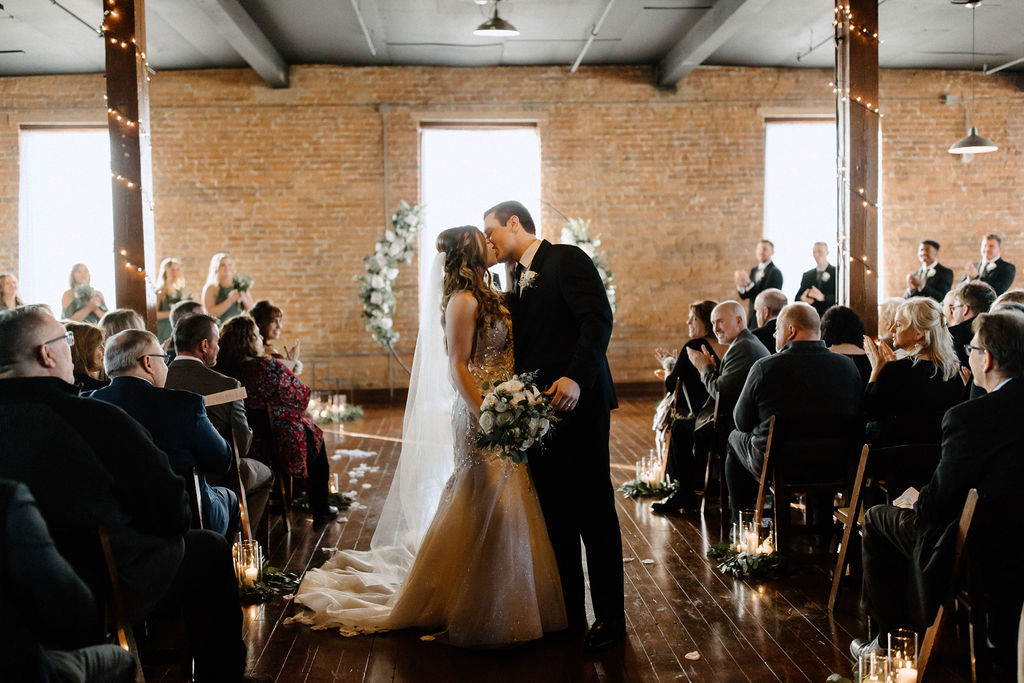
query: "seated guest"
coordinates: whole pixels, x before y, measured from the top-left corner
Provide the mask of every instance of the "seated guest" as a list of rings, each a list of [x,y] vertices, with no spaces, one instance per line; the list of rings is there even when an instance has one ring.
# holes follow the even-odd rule
[[[701,380],[699,373],[688,357],[687,350],[701,351],[708,350],[716,366],[728,348],[727,344],[719,343],[713,333],[711,317],[716,304],[712,301],[701,301],[690,304],[687,325],[690,338],[682,349],[671,373],[661,370],[655,373],[665,381],[666,392],[674,393],[678,382],[682,384],[693,410],[700,411],[707,402],[709,395]],[[696,416],[692,414],[677,418],[672,424],[670,444],[666,464],[666,475],[672,480],[680,482],[677,492],[667,499],[652,506],[655,512],[673,513],[682,509],[693,510],[697,508],[694,493],[696,478],[694,431]],[[679,412],[690,412],[683,401]]]
[[[208,314],[218,318],[222,323],[251,309],[253,305],[253,300],[249,290],[243,291],[236,288],[234,283],[235,269],[235,262],[232,256],[226,253],[217,253],[211,259],[208,276],[202,292],[202,302]]]
[[[979,281],[991,285],[997,296],[1007,291],[1015,280],[1015,266],[1001,259],[1001,237],[995,234],[988,234],[983,237],[980,250],[981,260],[977,262],[969,262],[965,267],[965,272],[962,282],[975,282]]]
[[[754,304],[758,295],[763,291],[770,288],[782,289],[783,283],[783,276],[781,271],[772,261],[774,246],[771,241],[763,239],[757,243],[755,254],[758,264],[747,273],[741,270],[734,271],[734,280],[739,294],[742,299],[749,300],[748,325],[750,329],[756,328],[756,321]]]
[[[301,342],[297,340],[291,348],[284,346],[279,351],[274,342],[278,343],[281,335],[283,314],[280,308],[276,307],[269,300],[260,300],[255,303],[250,313],[256,323],[264,343],[264,356],[271,358],[275,358],[282,361],[284,365],[296,375],[301,374],[302,364],[299,359]]]
[[[755,298],[754,306],[757,328],[752,331],[754,335],[771,353],[775,353],[775,343],[774,339],[777,317],[788,302],[784,293],[780,289],[771,288],[763,291]]]
[[[895,347],[906,351],[906,357],[898,359],[885,343],[877,345],[866,336],[863,346],[873,369],[864,394],[863,409],[869,423],[867,435],[870,442],[876,445],[891,445],[939,442],[941,418],[950,407],[965,399],[965,385],[959,374],[960,366],[952,346],[952,340],[938,304],[929,298],[917,297],[904,302],[897,311],[895,318]]]
[[[953,347],[962,366],[968,366],[968,354],[964,347],[969,343],[973,335],[971,327],[973,319],[978,315],[989,311],[996,298],[996,292],[990,285],[982,281],[972,281],[962,284],[953,291],[953,304],[951,308],[953,316],[953,325],[948,328],[953,342]]]
[[[997,297],[996,301],[994,302],[993,307],[1009,302],[1024,303],[1024,289],[1013,289],[1005,292]]]
[[[110,311],[103,315],[98,324],[103,330],[105,339],[109,339],[119,333],[129,329],[140,330],[145,330],[145,322],[141,315],[134,310],[121,308]]]
[[[5,426],[0,431],[0,476],[25,483],[36,500],[58,550],[96,595],[102,594],[108,579],[98,552],[97,527],[103,524],[108,530],[130,621],[145,619],[158,602],[184,609],[185,624],[197,681],[235,681],[244,679],[245,647],[241,640],[241,614],[229,543],[211,531],[189,531],[189,504],[181,478],[172,473],[165,454],[156,447],[144,428],[120,409],[100,401],[78,397],[73,386],[73,369],[66,331],[47,311],[36,305],[0,312],[0,422]],[[100,634],[100,614],[94,626]]]
[[[949,290],[943,298],[941,305],[942,311],[948,328],[955,325],[953,309],[954,305],[955,290]]]
[[[996,661],[1007,665],[1006,671],[1012,673],[1017,626],[1024,600],[1024,585],[1020,580],[1020,568],[1024,560],[1024,545],[1005,542],[1007,529],[1016,529],[1020,522],[1020,482],[1024,480],[1024,431],[1020,427],[1024,412],[1024,315],[1013,312],[993,312],[976,317],[969,361],[975,381],[989,393],[951,408],[942,419],[942,456],[930,481],[922,488],[912,511],[882,504],[867,510],[863,526],[863,599],[868,612],[879,627],[879,638],[869,644],[856,639],[850,647],[856,657],[868,647],[875,651],[893,629],[908,626],[922,633],[932,621],[949,581],[956,527],[969,489],[976,488],[980,497],[975,518],[978,541],[967,549],[980,559],[982,579],[987,593],[995,598],[986,603],[989,642],[996,648]]]
[[[181,319],[189,315],[196,313],[207,314],[201,303],[193,300],[184,300],[172,306],[169,318],[172,330],[172,335],[162,346],[168,355],[168,365],[174,360],[176,353],[173,341],[173,330]]]
[[[18,290],[18,279],[11,273],[0,274],[0,310],[16,308],[18,306],[24,305],[24,302],[19,295]]]
[[[871,364],[863,348],[863,341],[865,334],[865,327],[858,315],[850,308],[843,306],[834,306],[827,310],[821,320],[821,338],[825,345],[830,351],[844,355],[853,361],[861,375],[864,385],[868,382],[871,372]]]
[[[3,664],[4,680],[45,682],[80,681],[87,683],[130,683],[134,680],[135,661],[127,651],[115,644],[93,645],[96,634],[89,632],[98,612],[93,593],[56,549],[32,495],[24,484],[0,478],[0,573],[5,579],[0,585],[0,657]]]
[[[311,392],[301,381],[278,360],[264,357],[262,343],[255,321],[247,315],[240,315],[226,322],[221,328],[220,347],[217,366],[220,371],[240,381],[247,391],[245,406],[249,411],[265,411],[269,407],[272,414],[271,428],[278,452],[287,457],[289,473],[293,476],[307,479],[307,493],[315,525],[326,522],[336,517],[337,508],[327,503],[329,469],[322,430],[305,415]]]
[[[174,327],[174,345],[178,352],[176,358],[168,367],[165,384],[166,388],[185,390],[206,396],[224,391],[238,389],[241,385],[238,380],[221,374],[211,369],[216,363],[219,350],[219,332],[216,319],[203,313],[183,317]],[[246,457],[253,436],[247,421],[243,399],[206,407],[211,422],[225,440],[236,445],[239,455],[240,475],[246,494],[250,526],[255,532],[266,506],[274,478],[272,471],[264,463]]]
[[[908,274],[906,279],[907,287],[904,298],[924,296],[932,298],[937,302],[941,302],[944,296],[952,287],[953,277],[952,270],[942,265],[938,262],[939,243],[933,240],[924,240],[919,244],[918,257],[922,265],[918,270]]]
[[[91,283],[91,275],[88,268],[83,264],[74,264],[69,279],[69,289],[62,294],[62,319],[80,322],[98,323],[100,318],[107,310],[102,293],[92,288]]]
[[[770,418],[805,418],[809,421],[826,422],[858,415],[863,384],[854,362],[840,354],[830,352],[820,339],[820,320],[816,311],[808,304],[800,302],[785,307],[779,317],[775,340],[778,353],[755,363],[751,369],[734,410],[735,429],[729,436],[725,468],[732,511],[752,507],[755,502],[762,472]]]
[[[879,309],[877,335],[879,342],[884,342],[891,348],[893,348],[893,336],[895,324],[894,320],[897,308],[904,302],[904,299],[898,298],[888,298],[879,303],[878,308]],[[902,357],[901,351],[897,351],[897,357]]]
[[[103,372],[103,332],[101,328],[90,323],[81,323],[69,321],[63,325],[73,336],[74,342],[71,348],[71,354],[74,367],[74,382],[80,393],[92,391],[106,386],[109,382]]]
[[[94,392],[91,397],[118,406],[149,430],[155,444],[166,453],[172,469],[190,482],[194,468],[199,478],[203,526],[232,540],[239,527],[239,510],[237,498],[230,489],[210,486],[206,480],[205,473],[222,474],[230,470],[234,457],[232,447],[215,429],[207,416],[203,399],[195,393],[164,388],[167,372],[165,359],[156,336],[145,330],[127,330],[107,339],[104,356],[104,368],[111,381],[110,385]]]
[[[816,266],[803,274],[796,300],[812,305],[821,316],[836,303],[836,267],[828,263],[828,245],[824,242],[815,242],[812,249],[812,253]]]

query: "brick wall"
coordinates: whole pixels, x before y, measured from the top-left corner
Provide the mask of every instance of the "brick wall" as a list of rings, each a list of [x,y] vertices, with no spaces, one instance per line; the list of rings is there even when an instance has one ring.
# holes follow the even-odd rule
[[[654,88],[652,71],[639,67],[594,67],[570,76],[563,68],[352,68],[315,66],[293,68],[290,89],[269,90],[248,70],[161,72],[151,80],[153,163],[157,257],[179,256],[191,289],[199,294],[211,253],[228,249],[255,282],[254,294],[272,299],[285,310],[285,341],[301,337],[305,353],[333,357],[333,374],[351,376],[359,387],[388,386],[388,359],[364,330],[354,277],[398,200],[418,198],[418,122],[468,119],[537,121],[542,145],[543,199],[567,215],[589,217],[618,280],[619,310],[609,355],[616,380],[633,383],[650,378],[652,347],[678,344],[685,335],[685,304],[695,299],[732,297],[731,270],[750,265],[753,244],[762,233],[764,117],[832,112],[829,71],[702,67],[686,78],[675,92]],[[1024,264],[1024,157],[1024,77],[1004,74],[976,80],[978,125],[1002,150],[965,164],[944,149],[966,131],[963,106],[941,104],[941,93],[967,94],[965,72],[895,71],[882,73],[883,135],[883,296],[901,292],[903,275],[916,266],[916,241],[926,236],[943,242],[942,261],[959,270],[976,252],[980,234],[1001,231],[1008,260]],[[102,75],[0,78],[0,270],[17,269],[18,128],[21,124],[105,123]],[[409,360],[416,335],[416,265],[402,268],[398,352]],[[548,238],[558,239],[559,219],[547,208],[542,218]],[[395,384],[404,385],[404,373],[398,368]]]

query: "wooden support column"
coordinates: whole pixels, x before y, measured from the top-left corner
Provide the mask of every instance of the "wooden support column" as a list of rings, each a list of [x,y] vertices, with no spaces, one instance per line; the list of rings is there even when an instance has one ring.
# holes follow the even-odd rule
[[[838,186],[839,302],[853,308],[862,318],[869,335],[873,336],[877,327],[878,281],[878,229],[880,220],[879,191],[880,119],[878,89],[878,0],[835,0],[837,143]]]
[[[145,317],[148,330],[156,331],[155,293],[147,285],[147,280],[155,280],[155,267],[148,83],[145,31],[145,0],[103,0],[106,61],[106,90],[112,183],[114,233],[116,302],[118,307],[134,309]]]

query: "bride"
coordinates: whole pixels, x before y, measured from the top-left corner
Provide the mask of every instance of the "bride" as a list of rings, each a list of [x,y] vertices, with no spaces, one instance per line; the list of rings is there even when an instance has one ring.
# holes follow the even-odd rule
[[[470,225],[443,231],[438,238],[432,281],[425,289],[425,296],[442,299],[438,305],[421,305],[420,329],[403,426],[403,446],[400,461],[369,551],[342,551],[304,577],[294,601],[303,607],[290,621],[309,624],[318,629],[336,627],[344,636],[413,627],[446,632],[451,644],[464,647],[509,644],[531,640],[568,627],[556,562],[527,465],[500,459],[495,453],[474,446],[483,382],[499,383],[514,374],[510,319],[501,294],[492,287],[488,268],[497,261],[482,232]],[[441,309],[442,335],[436,326],[436,311]]]

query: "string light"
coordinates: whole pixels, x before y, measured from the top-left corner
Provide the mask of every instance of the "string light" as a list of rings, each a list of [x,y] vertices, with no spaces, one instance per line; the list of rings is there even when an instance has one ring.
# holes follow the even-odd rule
[[[128,258],[128,253],[126,249],[121,249],[119,252],[123,266],[126,270],[133,271],[142,275],[148,289],[153,292],[158,291],[154,283],[153,283],[144,267],[131,262]]]

